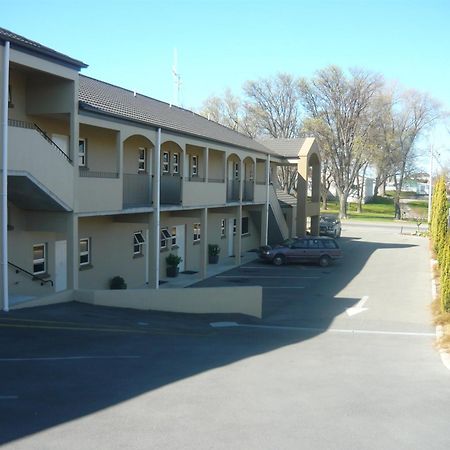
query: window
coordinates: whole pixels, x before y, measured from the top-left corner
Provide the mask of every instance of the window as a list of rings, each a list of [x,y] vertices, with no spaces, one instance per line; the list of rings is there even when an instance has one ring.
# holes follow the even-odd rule
[[[172,227],[171,231],[171,235],[172,237],[171,242],[172,246],[176,246],[177,244],[176,231],[176,227]]]
[[[201,224],[199,223],[194,223],[193,226],[193,242],[199,242],[201,237]]]
[[[143,147],[140,147],[138,150],[138,172],[144,172],[146,171],[147,153],[147,149]]]
[[[249,222],[248,217],[242,217],[241,226],[241,235],[244,235],[249,233]]]
[[[79,139],[79,153],[78,151],[79,159],[79,166],[82,167],[86,167],[87,163],[86,159],[87,147],[87,143],[86,139]]]
[[[236,180],[239,179],[239,164],[240,163],[236,162],[234,164],[234,177]]]
[[[170,243],[172,239],[172,235],[169,232],[167,228],[162,228],[161,230],[160,239],[161,243],[160,245],[161,249],[167,248]]]
[[[221,237],[225,237],[226,235],[226,221],[225,219],[221,219],[220,228],[220,235]]]
[[[8,108],[13,108],[14,106],[13,102],[12,101],[11,85],[9,85],[8,88]]]
[[[194,177],[198,176],[198,156],[196,155],[191,155],[191,176]]]
[[[179,154],[177,153],[173,153],[172,158],[172,168],[173,174],[178,174],[179,172]]]
[[[82,266],[90,264],[90,259],[91,261],[90,254],[90,238],[82,238],[84,239],[80,239],[79,251],[80,257],[80,266]]]
[[[237,222],[236,218],[234,219],[233,220],[233,234],[236,234]]]
[[[33,274],[37,275],[38,274],[42,274],[46,272],[46,266],[47,268],[46,259],[46,244],[35,244],[37,245],[33,245]]]
[[[133,242],[133,254],[136,255],[142,255],[143,253],[143,246],[145,242],[142,231],[138,231],[134,233]]]
[[[168,152],[163,152],[162,163],[162,173],[169,173],[170,167],[170,156]]]
[[[318,240],[314,239],[315,240],[309,240],[309,248],[312,249],[316,249],[321,247]]]

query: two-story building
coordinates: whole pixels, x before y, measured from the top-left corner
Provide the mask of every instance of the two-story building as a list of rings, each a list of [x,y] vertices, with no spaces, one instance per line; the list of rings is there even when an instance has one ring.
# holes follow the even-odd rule
[[[317,149],[312,141],[296,154],[279,152],[192,112],[80,74],[85,64],[0,27],[1,88],[2,196],[1,246],[2,262],[2,306],[6,311],[11,303],[70,289],[107,289],[113,276],[123,276],[129,288],[158,288],[160,279],[165,276],[165,258],[170,252],[182,257],[180,271],[196,271],[206,276],[208,243],[220,245],[220,258],[234,257],[236,265],[240,263],[241,253],[266,243],[270,217],[275,217],[273,223],[283,229],[281,235],[304,233],[307,216],[312,217],[312,227],[318,227],[319,204],[318,197],[307,204],[305,195],[299,195],[297,229],[288,231],[271,184],[278,164],[296,164],[301,172],[299,192],[304,188],[307,176],[317,172],[320,162]]]

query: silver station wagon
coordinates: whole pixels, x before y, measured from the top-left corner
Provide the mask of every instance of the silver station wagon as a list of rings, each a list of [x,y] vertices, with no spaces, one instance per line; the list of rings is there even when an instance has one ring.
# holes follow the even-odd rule
[[[306,236],[301,238],[294,238],[288,239],[280,244],[273,247],[269,246],[260,247],[258,255],[260,259],[271,262],[277,266],[289,263],[298,262],[314,262],[323,267],[327,267],[333,261],[342,258],[342,251],[337,243],[335,239],[327,237]]]

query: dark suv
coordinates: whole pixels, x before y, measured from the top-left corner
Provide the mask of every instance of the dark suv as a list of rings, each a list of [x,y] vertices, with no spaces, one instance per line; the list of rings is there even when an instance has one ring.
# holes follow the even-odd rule
[[[341,235],[341,223],[339,217],[336,215],[328,214],[320,216],[319,228],[320,226],[320,235],[330,236],[338,239]]]
[[[319,237],[308,236],[301,238],[295,238],[287,239],[282,243],[273,247],[269,246],[264,246],[259,249],[259,256],[263,261],[269,261],[278,266],[292,262],[315,262],[324,267],[328,266],[333,260],[342,258],[342,252],[335,239],[327,237]]]

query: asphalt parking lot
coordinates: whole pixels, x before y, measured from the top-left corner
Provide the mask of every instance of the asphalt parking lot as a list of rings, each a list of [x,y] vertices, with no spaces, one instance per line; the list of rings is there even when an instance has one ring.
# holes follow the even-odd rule
[[[341,241],[345,259],[327,268],[300,264],[278,267],[255,261],[200,283],[205,286],[261,284],[264,298],[262,320],[239,315],[200,315],[170,314],[95,307],[75,303],[0,314],[0,445],[7,449],[147,449],[294,449],[303,448],[326,449],[446,449],[450,440],[448,405],[450,401],[450,374],[433,348],[433,332],[427,311],[430,295],[427,241],[384,227],[348,226]],[[213,327],[209,324],[220,322],[226,326]]]

